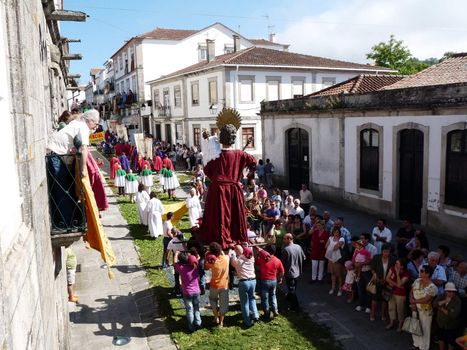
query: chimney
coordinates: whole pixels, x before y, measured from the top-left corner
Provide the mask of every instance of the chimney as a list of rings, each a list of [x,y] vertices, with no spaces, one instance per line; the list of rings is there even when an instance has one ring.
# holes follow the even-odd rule
[[[274,42],[275,42],[275,35],[277,34],[273,33],[270,33],[269,36],[269,41]]]
[[[240,50],[240,36],[235,34],[233,36],[234,48],[234,52],[236,52]]]
[[[210,62],[214,59],[215,55],[215,41],[210,39],[206,39],[207,49],[207,61]]]

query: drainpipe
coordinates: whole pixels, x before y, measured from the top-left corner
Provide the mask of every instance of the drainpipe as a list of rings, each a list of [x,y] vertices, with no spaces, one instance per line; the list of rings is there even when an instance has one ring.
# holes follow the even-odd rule
[[[238,79],[238,75],[239,67],[237,64],[236,68],[236,72],[235,74],[234,85],[233,91],[234,97],[233,95],[234,99],[233,104],[234,109],[237,109],[237,93]]]

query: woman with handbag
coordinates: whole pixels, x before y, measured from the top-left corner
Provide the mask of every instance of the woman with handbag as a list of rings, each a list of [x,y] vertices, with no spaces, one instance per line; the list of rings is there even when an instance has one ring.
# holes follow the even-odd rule
[[[416,335],[412,333],[413,343],[413,349],[429,350],[430,346],[430,342],[432,318],[433,309],[432,304],[433,299],[438,295],[438,287],[430,280],[433,273],[433,268],[428,265],[424,265],[420,271],[420,278],[414,281],[410,295],[410,305],[413,312],[412,314],[417,313],[421,328],[421,335]]]
[[[387,330],[391,329],[398,323],[397,332],[401,332],[405,314],[405,307],[407,295],[407,284],[410,279],[410,275],[406,268],[406,260],[403,258],[398,258],[394,266],[390,268],[386,280],[388,287],[391,288],[392,294],[388,303],[388,308],[390,320],[389,324],[386,327]]]
[[[343,256],[341,252],[342,247],[345,245],[345,241],[343,237],[341,237],[341,233],[340,228],[334,227],[332,231],[332,236],[328,240],[326,244],[326,251],[325,256],[328,261],[328,271],[331,275],[332,286],[329,292],[330,295],[334,294],[337,286],[337,296],[342,296],[342,291],[344,272],[343,261],[342,263]]]
[[[381,320],[386,320],[387,308],[390,293],[387,288],[386,277],[390,269],[395,263],[395,257],[391,255],[391,249],[392,247],[390,243],[386,243],[382,245],[381,254],[375,255],[372,260],[371,269],[373,277],[372,278],[376,285],[376,293],[372,294],[370,321],[374,321],[375,320],[377,305],[381,302]]]

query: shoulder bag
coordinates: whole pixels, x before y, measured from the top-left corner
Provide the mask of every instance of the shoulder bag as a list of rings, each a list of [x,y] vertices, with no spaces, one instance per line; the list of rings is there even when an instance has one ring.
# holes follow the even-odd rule
[[[370,294],[375,295],[376,293],[376,283],[374,278],[373,276],[369,282],[366,287],[366,291]]]
[[[423,335],[421,324],[418,313],[418,309],[416,315],[416,317],[412,316],[416,313],[414,311],[411,316],[406,317],[403,324],[402,329],[404,331],[414,335],[421,336]]]

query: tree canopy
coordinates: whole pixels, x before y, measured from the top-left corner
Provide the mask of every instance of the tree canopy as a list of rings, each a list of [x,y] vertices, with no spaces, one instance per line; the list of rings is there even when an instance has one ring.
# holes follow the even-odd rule
[[[373,46],[372,47],[372,51],[366,55],[368,59],[374,60],[375,64],[379,66],[386,67],[396,70],[401,74],[407,75],[414,74],[426,68],[435,63],[439,63],[439,60],[435,58],[431,58],[423,61],[413,57],[408,47],[404,45],[402,40],[397,40],[392,34],[388,42],[381,42]]]

